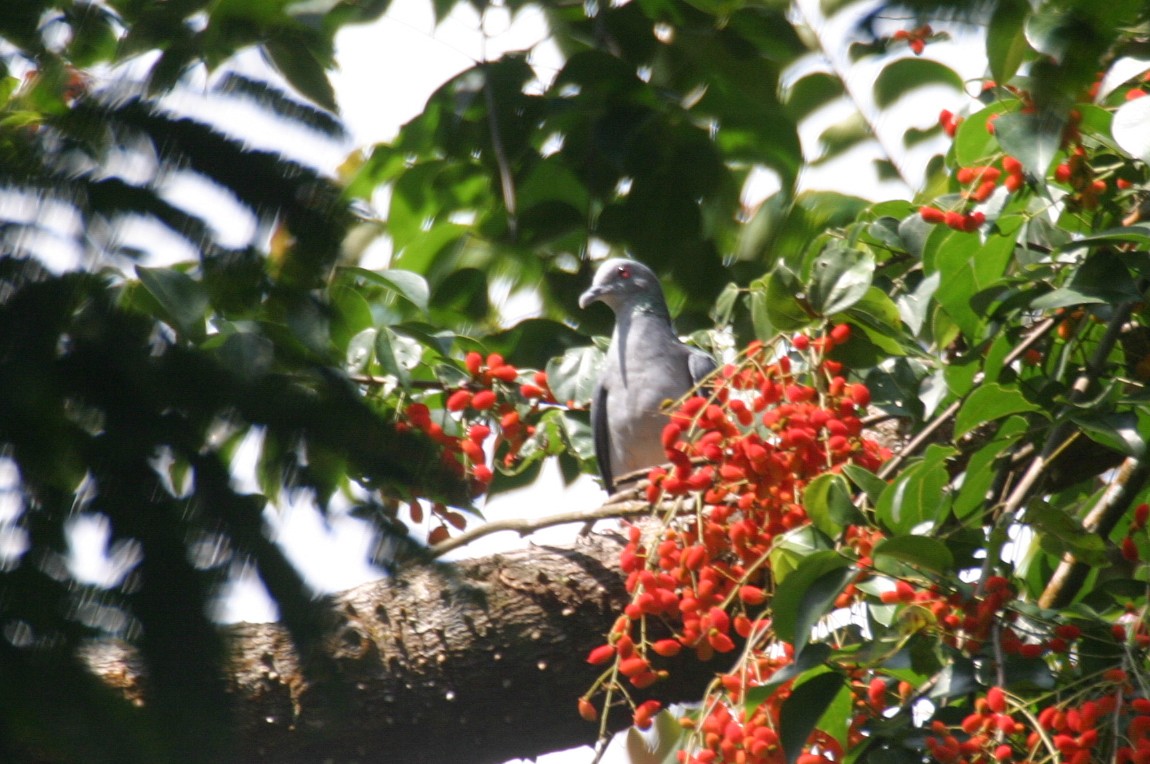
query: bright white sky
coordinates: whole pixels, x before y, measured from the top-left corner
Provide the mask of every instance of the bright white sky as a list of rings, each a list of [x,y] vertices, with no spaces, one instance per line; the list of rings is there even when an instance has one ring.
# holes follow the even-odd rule
[[[345,29],[337,39],[339,71],[333,78],[343,117],[351,133],[351,146],[362,147],[393,138],[401,125],[421,112],[429,95],[450,77],[482,60],[496,58],[506,51],[531,49],[531,60],[544,80],[553,76],[562,62],[557,50],[547,41],[543,15],[529,8],[512,21],[506,12],[493,9],[482,23],[470,7],[460,8],[439,28],[434,27],[430,0],[395,0],[387,15],[377,23]],[[379,577],[381,573],[366,563],[372,535],[362,523],[336,511],[326,521],[307,503],[269,510],[269,522],[293,561],[317,590],[339,591]],[[540,482],[531,489],[500,497],[484,507],[485,516],[495,519],[595,508],[604,496],[593,479],[585,477],[565,489],[554,466],[549,466]],[[880,184],[869,162],[874,147],[853,151],[847,159],[805,172],[804,187],[843,191],[873,198],[906,195],[900,183]],[[96,581],[126,567],[131,549],[107,549],[107,529],[98,518],[80,518],[73,527],[71,567],[76,574]],[[240,575],[229,596],[221,603],[218,615],[223,621],[273,621],[276,612],[251,571]],[[901,130],[908,123],[925,128],[934,122],[941,107],[956,110],[963,100],[955,92],[939,88],[916,92],[913,105],[902,107],[891,122],[891,145],[900,145]],[[931,44],[929,55],[951,66],[970,79],[982,75],[985,63],[955,44]],[[803,127],[802,136],[811,156],[820,130],[849,113],[848,105],[829,106]],[[268,125],[237,118],[236,132],[249,134],[254,143],[291,143],[297,139],[291,134],[268,135]],[[496,534],[463,551],[459,556],[479,556],[527,543],[511,534]],[[181,199],[199,198],[204,208],[235,205],[215,190],[187,187],[176,192]],[[541,757],[540,764],[583,764],[592,758],[588,748]],[[577,527],[563,525],[534,535],[532,543],[569,541]],[[855,68],[852,79],[860,95],[867,97],[876,72]],[[333,169],[343,158],[329,147],[308,158],[318,166]],[[933,144],[906,156],[910,169],[915,175],[939,144]],[[749,200],[760,199],[772,189],[768,178],[745,191]],[[620,764],[629,760],[621,750],[612,750],[603,764]],[[258,490],[252,475],[240,475],[241,490]],[[843,40],[844,24],[827,30],[828,39]],[[253,235],[241,225],[235,235],[240,241]],[[817,2],[805,0],[802,5],[817,15]],[[845,45],[838,45],[838,53],[846,70]],[[145,238],[156,233],[141,229],[133,235]],[[195,105],[184,100],[180,107],[196,112]],[[249,454],[255,454],[256,441],[248,443]],[[218,107],[205,101],[204,111]]]

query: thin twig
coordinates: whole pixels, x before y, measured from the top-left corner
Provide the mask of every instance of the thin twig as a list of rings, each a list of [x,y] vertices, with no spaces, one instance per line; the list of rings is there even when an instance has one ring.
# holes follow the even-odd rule
[[[595,510],[561,513],[533,519],[512,519],[490,522],[479,525],[459,535],[433,546],[429,551],[429,557],[434,559],[492,533],[508,531],[524,536],[546,528],[558,525],[604,519],[632,517],[649,514],[652,508],[646,501],[620,501],[613,503],[609,503]]]

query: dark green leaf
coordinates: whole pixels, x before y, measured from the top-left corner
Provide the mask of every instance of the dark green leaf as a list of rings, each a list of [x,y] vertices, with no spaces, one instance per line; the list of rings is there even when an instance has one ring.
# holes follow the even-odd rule
[[[1040,113],[1027,113],[1019,112],[1004,114],[994,122],[995,134],[1003,151],[1019,160],[1027,173],[1034,177],[1041,178],[1045,177],[1061,147],[1063,130],[1065,126],[1065,116],[1060,112],[1051,111]]]
[[[842,154],[861,143],[874,138],[871,126],[862,114],[856,112],[850,116],[824,130],[819,137],[820,154],[815,163],[824,163]]]
[[[1021,438],[1028,428],[1025,418],[1018,416],[1012,416],[1004,421],[998,428],[993,438],[972,455],[967,463],[961,486],[951,509],[960,522],[981,523],[981,510],[987,502],[987,493],[995,478],[997,460],[1008,455],[1010,448]]]
[[[844,464],[843,473],[866,494],[869,501],[876,502],[887,485],[886,481],[880,478],[869,470],[854,464]]]
[[[1002,0],[995,8],[988,27],[986,45],[991,75],[996,83],[1005,84],[1013,77],[1018,70],[1029,48],[1026,38],[1023,22],[1030,13],[1030,5],[1024,0]]]
[[[977,687],[974,664],[970,659],[962,656],[957,656],[952,658],[950,663],[938,674],[937,679],[929,693],[929,698],[936,700],[956,697],[966,695],[974,691]]]
[[[172,324],[180,333],[193,340],[201,339],[205,336],[204,320],[209,304],[209,295],[202,284],[181,271],[168,268],[147,268],[137,265],[136,273],[144,287],[151,293],[165,313],[164,318]]]
[[[870,287],[875,268],[875,261],[872,254],[835,244],[828,247],[812,264],[812,280],[809,299],[812,308],[821,315],[829,316],[846,310],[862,299]]]
[[[365,282],[379,286],[403,298],[420,310],[426,312],[428,308],[430,290],[426,280],[417,273],[399,269],[388,269],[380,271],[375,271],[353,266],[346,266],[340,270],[347,274],[362,278]]]
[[[501,353],[508,362],[518,367],[537,368],[549,367],[553,358],[572,349],[584,349],[588,338],[560,322],[549,319],[532,318],[524,320],[507,330],[488,336],[484,342],[488,350]],[[558,396],[557,388],[552,388]],[[568,398],[558,398],[564,402]]]
[[[794,661],[786,665],[771,675],[768,681],[763,684],[754,686],[747,690],[744,700],[748,717],[764,702],[771,697],[778,688],[784,684],[809,671],[826,663],[832,652],[831,648],[823,643],[812,643],[796,656]]]
[[[954,142],[955,161],[961,166],[969,166],[989,163],[1000,148],[994,133],[987,129],[988,121],[997,115],[1003,115],[1018,108],[1017,104],[1006,100],[1001,100],[965,118],[957,129]]]
[[[1084,262],[1073,272],[1069,281],[1066,285],[1033,300],[1030,305],[1035,309],[1046,310],[1072,305],[1089,304],[1118,304],[1140,299],[1140,294],[1122,255],[1110,249],[1099,249],[1088,256]]]
[[[855,571],[846,558],[834,551],[826,550],[813,552],[801,560],[796,568],[778,586],[772,601],[773,623],[779,638],[793,645],[797,655],[809,641],[812,628],[829,610],[837,596],[854,575]]]
[[[791,695],[784,703],[780,712],[780,739],[788,764],[793,764],[801,753],[808,737],[815,728],[844,685],[844,678],[838,672],[830,671],[815,676],[796,686]]]
[[[1071,419],[1092,440],[1124,455],[1139,458],[1145,453],[1145,441],[1139,430],[1138,416],[1132,410],[1099,415],[1071,415]]]
[[[326,73],[324,66],[308,46],[295,33],[267,41],[264,46],[270,60],[276,68],[298,92],[318,105],[333,112],[338,110],[333,89]]]
[[[803,304],[798,298],[803,290],[800,282],[790,270],[780,264],[767,276],[752,283],[750,287],[753,301],[758,293],[770,327],[774,331],[792,331],[803,328],[811,322],[812,318]]]

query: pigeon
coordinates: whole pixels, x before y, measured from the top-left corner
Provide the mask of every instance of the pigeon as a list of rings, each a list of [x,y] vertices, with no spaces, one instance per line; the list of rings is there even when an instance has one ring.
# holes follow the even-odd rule
[[[579,306],[584,309],[595,302],[605,303],[615,314],[616,322],[602,372],[594,391],[591,407],[592,428],[595,451],[605,490],[613,495],[619,477],[638,470],[655,466],[667,461],[662,444],[662,433],[669,420],[662,406],[682,397],[703,380],[717,367],[711,355],[682,343],[675,333],[660,283],[654,272],[644,264],[628,259],[614,258],[606,261],[598,268],[590,288],[580,295]]]

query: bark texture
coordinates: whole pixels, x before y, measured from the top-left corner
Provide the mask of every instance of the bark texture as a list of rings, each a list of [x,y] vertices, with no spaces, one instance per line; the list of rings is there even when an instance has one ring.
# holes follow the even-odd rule
[[[589,688],[601,669],[584,663],[589,650],[600,643],[627,600],[617,562],[622,539],[614,535],[597,535],[568,547],[535,547],[478,560],[405,569],[393,578],[361,586],[337,596],[338,626],[326,641],[321,670],[304,670],[285,630],[276,624],[241,624],[230,629],[234,657],[229,686],[237,699],[238,762],[409,762],[485,764],[593,743],[599,727],[578,717],[575,700]],[[108,683],[146,704],[143,680],[129,648],[103,645],[89,656],[89,664]],[[692,658],[673,665],[670,679],[651,688],[664,700],[697,698],[719,665],[704,666]],[[621,710],[610,719],[615,730],[629,725],[630,714]]]

